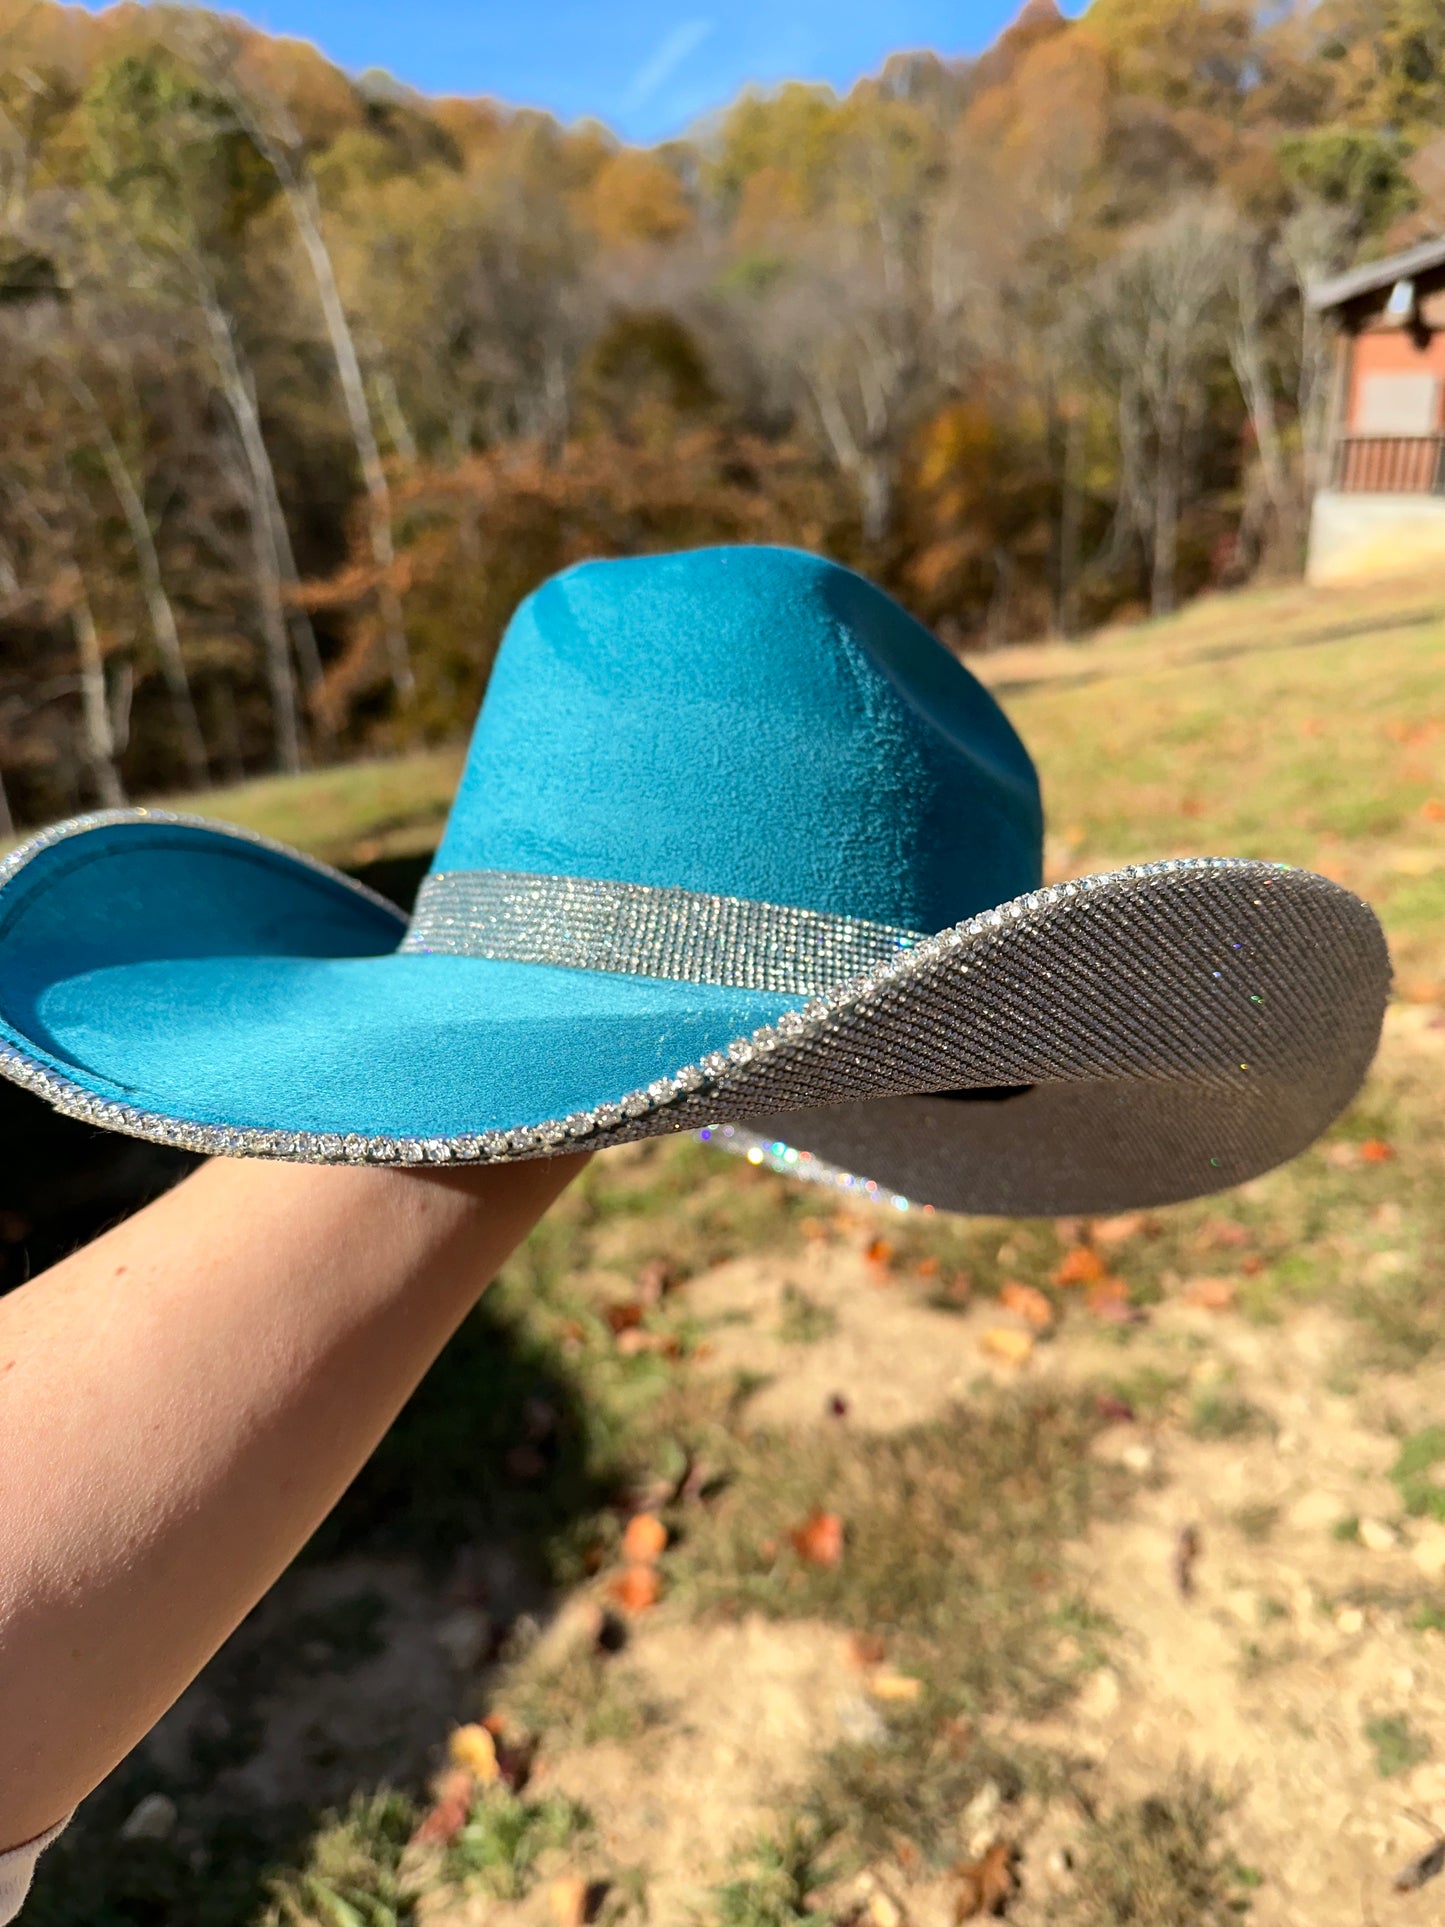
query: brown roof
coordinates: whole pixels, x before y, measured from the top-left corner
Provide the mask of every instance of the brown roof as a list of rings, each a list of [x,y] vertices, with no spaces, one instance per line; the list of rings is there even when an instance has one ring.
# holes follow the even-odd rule
[[[1374,261],[1312,285],[1307,292],[1308,306],[1316,312],[1325,312],[1343,306],[1364,295],[1390,289],[1398,282],[1445,266],[1445,237],[1439,237],[1418,244],[1395,255]]]

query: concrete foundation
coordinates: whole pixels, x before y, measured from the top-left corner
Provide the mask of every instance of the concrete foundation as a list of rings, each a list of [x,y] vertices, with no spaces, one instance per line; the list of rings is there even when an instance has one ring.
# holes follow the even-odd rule
[[[1445,496],[1418,494],[1377,494],[1321,490],[1316,494],[1312,509],[1306,573],[1310,582],[1319,583],[1416,572],[1435,563],[1445,566]]]

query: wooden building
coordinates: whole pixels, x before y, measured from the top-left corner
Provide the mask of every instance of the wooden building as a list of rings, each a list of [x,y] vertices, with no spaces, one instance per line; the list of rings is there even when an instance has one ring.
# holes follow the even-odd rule
[[[1326,482],[1314,497],[1307,572],[1315,582],[1402,571],[1445,559],[1445,237],[1319,283],[1308,294],[1312,309],[1335,320],[1337,337]]]

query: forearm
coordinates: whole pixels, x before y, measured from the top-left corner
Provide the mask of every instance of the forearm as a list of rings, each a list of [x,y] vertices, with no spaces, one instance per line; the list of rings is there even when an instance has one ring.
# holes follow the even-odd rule
[[[112,1767],[159,1717],[294,1555],[341,1494],[486,1281],[579,1167],[574,1158],[455,1175],[217,1162],[0,1304],[0,1848],[47,1828]]]

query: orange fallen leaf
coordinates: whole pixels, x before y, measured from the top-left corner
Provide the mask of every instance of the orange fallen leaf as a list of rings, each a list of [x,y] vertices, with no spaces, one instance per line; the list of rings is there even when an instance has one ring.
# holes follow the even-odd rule
[[[1092,1222],[1090,1229],[1094,1244],[1112,1248],[1137,1236],[1146,1228],[1148,1220],[1144,1212],[1130,1212]]]
[[[472,1773],[464,1766],[454,1766],[441,1776],[435,1787],[435,1800],[412,1834],[412,1843],[419,1845],[448,1845],[459,1835],[468,1818],[472,1794],[475,1783]]]
[[[1009,1842],[999,1840],[976,1862],[960,1864],[956,1870],[960,1885],[953,1917],[958,1922],[982,1916],[1000,1916],[1014,1893],[1016,1885],[1013,1868],[1015,1850]]]
[[[645,1308],[640,1301],[614,1303],[605,1307],[603,1314],[606,1323],[615,1335],[637,1327],[641,1323]]]
[[[1104,1260],[1090,1245],[1076,1244],[1066,1252],[1052,1275],[1052,1282],[1059,1287],[1092,1284],[1105,1274]]]
[[[1053,1323],[1054,1315],[1053,1306],[1044,1293],[1025,1283],[1010,1280],[1005,1283],[999,1292],[999,1301],[1005,1308],[1015,1312],[1036,1329],[1045,1329]]]
[[[1234,1303],[1237,1287],[1237,1280],[1227,1277],[1203,1277],[1192,1280],[1184,1289],[1182,1296],[1184,1302],[1200,1308],[1216,1311],[1229,1308]]]
[[[1425,820],[1436,823],[1445,822],[1445,802],[1437,798],[1430,798],[1422,805],[1421,814]]]
[[[466,1769],[478,1783],[493,1783],[501,1776],[494,1735],[481,1723],[471,1723],[456,1728],[449,1737],[448,1754],[454,1765]]]
[[[627,1611],[636,1613],[648,1610],[656,1604],[661,1592],[661,1583],[655,1568],[650,1565],[634,1564],[626,1567],[609,1582],[608,1593]]]
[[[864,1256],[869,1262],[885,1268],[890,1265],[894,1255],[894,1248],[886,1239],[874,1238],[866,1246]]]
[[[548,1902],[552,1918],[559,1927],[585,1927],[589,1908],[589,1889],[587,1880],[578,1876],[562,1876],[551,1881],[548,1890]]]
[[[1389,1143],[1380,1139],[1367,1139],[1359,1145],[1359,1155],[1362,1161],[1369,1163],[1381,1163],[1392,1160],[1395,1155],[1394,1147]]]
[[[630,1519],[623,1534],[622,1547],[624,1556],[631,1565],[648,1565],[655,1563],[667,1546],[669,1536],[666,1526],[651,1512],[641,1512]]]
[[[915,1274],[921,1278],[928,1278],[937,1276],[940,1270],[940,1261],[935,1257],[929,1256],[920,1260],[915,1267]]]
[[[866,1683],[868,1692],[874,1697],[886,1702],[911,1703],[919,1699],[923,1691],[923,1683],[921,1679],[880,1667],[869,1676]]]
[[[675,1358],[680,1354],[680,1342],[675,1334],[659,1332],[633,1327],[618,1332],[615,1342],[617,1352],[622,1356],[629,1357],[652,1354]]]
[[[795,1551],[804,1562],[824,1567],[835,1567],[841,1562],[844,1545],[844,1530],[841,1516],[830,1512],[816,1511],[790,1532],[789,1537]]]
[[[1028,1333],[1011,1328],[997,1327],[987,1329],[981,1334],[979,1342],[982,1350],[1004,1363],[1018,1367],[1028,1362],[1034,1348],[1034,1338]]]
[[[1129,1291],[1125,1282],[1110,1272],[1104,1272],[1104,1276],[1091,1282],[1085,1297],[1085,1303],[1091,1312],[1098,1312],[1111,1305],[1127,1305],[1129,1301]]]
[[[849,1638],[847,1651],[850,1662],[861,1669],[869,1670],[880,1665],[886,1656],[886,1643],[880,1635],[853,1633]]]

